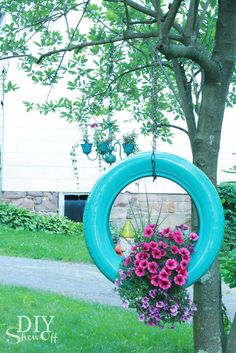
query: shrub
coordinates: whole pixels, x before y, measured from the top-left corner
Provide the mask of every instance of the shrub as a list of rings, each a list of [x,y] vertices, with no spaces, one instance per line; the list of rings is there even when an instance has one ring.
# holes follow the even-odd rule
[[[233,250],[236,246],[236,183],[225,182],[225,183],[220,184],[218,187],[218,191],[224,208],[225,218],[225,232],[224,249],[227,250]]]
[[[218,186],[218,191],[224,208],[225,218],[225,234],[224,245],[220,255],[220,262],[222,274],[224,281],[232,288],[236,287],[236,183],[225,182]]]
[[[82,224],[74,222],[65,217],[61,217],[57,215],[44,215],[35,213],[23,208],[18,208],[14,206],[6,204],[0,204],[0,224],[8,226],[15,229],[23,229],[33,231],[42,231],[50,233],[61,233],[69,235],[74,234],[82,234],[83,230]]]

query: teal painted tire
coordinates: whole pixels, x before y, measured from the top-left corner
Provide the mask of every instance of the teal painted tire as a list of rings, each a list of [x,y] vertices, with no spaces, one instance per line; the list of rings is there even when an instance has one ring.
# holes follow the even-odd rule
[[[186,190],[194,202],[198,213],[199,223],[199,238],[195,247],[195,253],[191,255],[191,260],[189,266],[189,275],[186,287],[192,284],[205,274],[214,261],[222,245],[224,230],[224,215],[222,206],[217,191],[206,175],[194,165],[188,161],[178,156],[162,152],[156,153],[156,172],[157,176],[171,180],[179,185]],[[141,153],[126,159],[118,164],[98,180],[90,194],[86,206],[84,216],[84,229],[87,246],[90,253],[96,265],[107,278],[113,281],[117,278],[120,265],[123,260],[115,253],[110,233],[109,224],[110,212],[115,199],[120,192],[129,184],[139,179],[152,176],[151,152],[146,153]]]

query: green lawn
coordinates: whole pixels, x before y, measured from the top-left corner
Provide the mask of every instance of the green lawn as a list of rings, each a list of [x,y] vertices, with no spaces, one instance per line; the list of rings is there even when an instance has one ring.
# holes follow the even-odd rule
[[[123,309],[92,304],[87,303],[63,297],[59,295],[49,294],[17,287],[4,286],[0,286],[0,352],[9,353],[68,353],[170,353],[193,353],[191,325],[181,325],[175,330],[170,330],[166,329],[161,331],[157,328],[148,327],[137,321],[137,315],[133,312],[129,312]],[[55,316],[50,327],[52,333],[57,335],[58,339],[55,343],[40,340],[36,341],[26,341],[12,345],[12,342],[16,342],[16,338],[10,337],[6,335],[6,329],[14,327],[12,333],[16,334],[17,322],[17,315],[23,315],[31,318],[35,315]],[[43,330],[43,326],[39,326],[39,331]],[[26,335],[33,334],[32,329]],[[8,338],[11,342],[6,342]]]
[[[6,227],[0,226],[0,255],[27,257],[37,259],[48,259],[70,261],[84,263],[93,263],[87,250],[84,238],[81,234],[72,236],[71,235],[55,234],[40,232],[35,232],[23,230],[16,230]]]

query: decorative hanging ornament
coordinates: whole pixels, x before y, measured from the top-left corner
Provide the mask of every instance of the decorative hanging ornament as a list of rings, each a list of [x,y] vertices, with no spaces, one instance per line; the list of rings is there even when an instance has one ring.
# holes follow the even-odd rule
[[[224,214],[221,202],[216,189],[206,175],[198,168],[190,162],[178,156],[172,154],[161,152],[155,153],[155,173],[158,177],[162,177],[170,180],[178,184],[188,193],[195,205],[198,214],[199,226],[198,232],[199,238],[189,265],[189,276],[185,287],[189,286],[195,282],[206,273],[214,261],[221,247],[223,241],[224,227]],[[115,252],[109,227],[109,221],[111,209],[114,202],[119,193],[129,184],[139,179],[153,176],[152,153],[147,153],[140,153],[121,162],[98,180],[90,194],[86,206],[84,216],[84,229],[86,241],[89,251],[95,263],[107,278],[114,282],[117,277],[120,265],[123,260]]]

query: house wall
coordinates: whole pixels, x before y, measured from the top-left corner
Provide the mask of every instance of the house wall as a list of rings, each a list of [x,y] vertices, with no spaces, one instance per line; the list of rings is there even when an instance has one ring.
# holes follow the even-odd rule
[[[95,182],[105,171],[99,172],[98,162],[90,162],[79,150],[78,157],[79,183],[78,189],[71,164],[70,152],[72,145],[81,139],[81,134],[76,123],[69,123],[64,119],[59,118],[57,114],[50,114],[44,117],[37,112],[27,113],[22,101],[45,101],[49,89],[41,88],[36,85],[18,69],[16,62],[11,62],[8,71],[7,78],[22,88],[18,91],[6,94],[4,101],[4,131],[3,127],[3,112],[0,113],[0,140],[2,148],[1,192],[0,199],[4,202],[9,202],[35,210],[41,208],[43,212],[55,212],[55,206],[60,207],[59,200],[59,194],[70,193],[89,193]],[[234,116],[235,110],[231,108],[226,111],[219,158],[218,178],[219,182],[226,180],[236,180],[236,175],[227,174],[223,172],[235,164],[235,157],[231,154],[236,151],[235,139],[236,123]],[[153,183],[151,178],[144,182],[134,183],[126,188],[125,191],[141,194],[146,190],[153,194],[184,194],[183,190],[175,184],[159,178],[158,182]],[[187,135],[177,130],[173,130],[174,136],[172,146],[157,139],[157,150],[175,153],[191,161],[191,152]],[[151,139],[140,136],[138,141],[141,151],[147,151],[151,149]],[[123,133],[138,128],[136,125],[122,122]],[[65,95],[65,90],[58,88],[52,91],[50,98]],[[43,209],[43,202],[50,203],[49,197],[54,199],[51,211],[46,205]],[[120,113],[115,116],[120,120],[126,120],[129,115]],[[174,123],[184,127],[184,122],[178,121]],[[16,198],[12,198],[15,192]],[[174,119],[170,114],[170,119]]]

